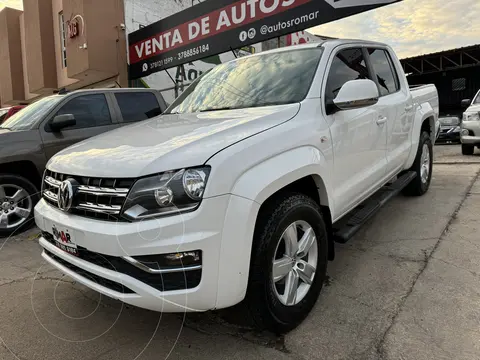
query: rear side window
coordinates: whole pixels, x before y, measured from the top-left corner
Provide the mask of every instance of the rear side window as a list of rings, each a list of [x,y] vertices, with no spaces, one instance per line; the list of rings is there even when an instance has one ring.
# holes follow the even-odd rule
[[[389,55],[386,50],[380,49],[376,49],[370,48],[368,50],[370,58],[371,63],[376,76],[380,88],[380,92],[381,96],[385,96],[397,92],[400,88],[397,74],[393,66],[393,64]]]
[[[369,79],[370,77],[363,54],[362,48],[352,48],[339,51],[336,55],[332,63],[329,73],[326,86],[325,99],[327,107],[332,104],[342,86],[348,81],[360,79]]]
[[[115,93],[116,99],[119,105],[124,122],[132,122],[141,121],[160,115],[162,112],[156,96],[150,92],[124,92],[122,93]]]

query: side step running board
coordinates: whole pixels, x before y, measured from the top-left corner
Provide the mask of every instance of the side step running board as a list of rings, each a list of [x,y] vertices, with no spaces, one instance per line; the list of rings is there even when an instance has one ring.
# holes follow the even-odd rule
[[[333,231],[334,241],[341,243],[345,243],[350,240],[365,223],[384,205],[391,199],[400,193],[416,176],[416,172],[410,171],[401,176],[394,182],[383,187],[363,203],[353,210],[343,219],[338,224],[334,224]]]

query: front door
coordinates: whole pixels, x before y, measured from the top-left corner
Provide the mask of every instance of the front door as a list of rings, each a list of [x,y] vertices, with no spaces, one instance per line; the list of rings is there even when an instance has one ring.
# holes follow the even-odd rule
[[[91,137],[113,129],[118,127],[118,123],[114,122],[109,102],[105,94],[101,93],[94,93],[90,94],[85,94],[74,96],[67,100],[61,107],[49,120],[58,115],[70,114],[74,115],[77,125],[54,132],[49,128],[48,121],[41,126],[40,130],[47,159],[49,159],[58,152],[71,145]]]
[[[386,124],[380,120],[380,116],[375,106],[358,109],[337,111],[326,116],[330,127],[333,144],[334,166],[334,196],[336,215],[341,216],[376,187],[384,179],[386,166]],[[340,49],[331,60],[329,70],[324,97],[326,103],[327,113],[340,89],[347,81],[359,79],[371,79],[371,75],[366,64],[362,48],[350,48]]]

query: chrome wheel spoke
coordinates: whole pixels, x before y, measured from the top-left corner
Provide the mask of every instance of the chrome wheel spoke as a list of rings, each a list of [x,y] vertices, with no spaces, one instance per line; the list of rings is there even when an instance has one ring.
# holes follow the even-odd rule
[[[306,256],[310,250],[312,246],[316,240],[315,234],[312,228],[311,227],[306,230],[298,244],[298,250],[296,254],[297,258],[302,258]]]
[[[272,262],[272,272],[271,283],[273,283],[273,290],[279,301],[286,306],[294,306],[302,302],[307,295],[310,289],[314,279],[318,262],[318,248],[316,235],[314,230],[310,224],[303,220],[297,220],[287,227],[278,241]]]
[[[16,207],[14,211],[14,213],[20,217],[25,219],[29,217],[30,213],[30,210],[18,207]]]
[[[0,202],[4,200],[6,198],[6,194],[5,191],[4,186],[0,185]]]
[[[291,258],[287,257],[282,258],[274,261],[273,268],[273,279],[275,283],[281,280],[287,276],[292,269],[293,267],[293,262]]]
[[[308,263],[302,260],[298,262],[297,267],[297,271],[300,279],[307,284],[310,285],[312,284],[314,276],[315,276],[316,268]]]
[[[292,257],[296,254],[298,247],[298,235],[297,230],[296,223],[293,223],[286,229],[284,233],[283,238],[285,241],[285,251],[287,256]]]
[[[286,279],[284,298],[285,296],[285,304],[288,306],[294,305],[296,302],[297,291],[298,289],[299,278],[298,274],[294,271],[291,271],[288,275]]]
[[[1,213],[0,216],[0,228],[7,228],[9,222],[8,219],[8,215],[4,213]]]
[[[11,199],[15,202],[17,203],[24,199],[24,198],[28,197],[28,193],[23,189],[19,189],[13,196]]]

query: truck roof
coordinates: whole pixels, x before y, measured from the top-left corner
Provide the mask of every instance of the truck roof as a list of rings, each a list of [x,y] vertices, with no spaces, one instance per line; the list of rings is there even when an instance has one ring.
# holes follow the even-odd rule
[[[306,43],[307,44],[294,45],[286,47],[278,48],[260,52],[250,56],[258,56],[271,53],[285,52],[298,49],[313,48],[320,47],[324,46],[328,44],[329,46],[334,47],[345,44],[367,44],[378,46],[388,46],[387,44],[373,41],[369,40],[353,39],[325,39],[327,40],[322,40],[318,42]]]

